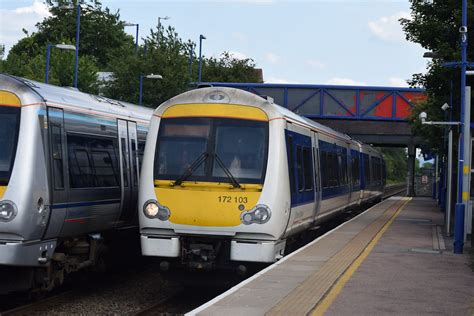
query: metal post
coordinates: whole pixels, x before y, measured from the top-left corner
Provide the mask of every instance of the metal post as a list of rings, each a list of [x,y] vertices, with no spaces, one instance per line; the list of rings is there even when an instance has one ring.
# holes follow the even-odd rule
[[[449,237],[451,234],[451,218],[452,192],[453,192],[452,188],[453,158],[453,131],[451,127],[448,134],[448,150],[447,173],[447,188],[446,193],[447,191],[446,202],[445,223],[446,233]]]
[[[467,54],[467,0],[462,0],[462,26],[460,27],[461,41],[461,109],[460,120],[463,131],[460,135],[460,140],[462,136],[463,141],[460,141],[459,153],[458,176],[458,191],[457,202],[455,212],[455,226],[454,253],[459,254],[463,253],[464,239],[464,223],[466,204],[464,202],[469,200],[469,195],[467,191],[467,187],[463,187],[464,177],[465,172],[464,167],[465,149],[466,139],[470,139],[469,134],[470,125],[466,124],[466,112],[465,108],[466,90],[465,92],[466,82]]]
[[[191,43],[191,46],[189,54],[189,74],[190,82],[192,82],[192,72],[193,56],[193,46]]]
[[[78,88],[77,87],[78,83],[78,73],[79,53],[79,49],[80,29],[80,23],[81,7],[79,2],[77,5],[76,30],[76,48],[74,77],[74,87]]]
[[[199,61],[198,76],[198,80],[199,84],[201,82],[202,74],[202,40],[207,38],[205,37],[201,34],[199,38],[200,42],[199,47]]]
[[[135,49],[137,53],[138,51],[138,43],[139,29],[139,25],[137,22],[136,27],[136,38]]]
[[[433,181],[432,196],[433,199],[436,199],[437,195],[437,188],[438,170],[438,155],[436,155],[434,159],[435,159],[434,167],[435,167],[434,177]]]
[[[139,103],[137,104],[142,105],[142,92],[143,88],[142,90],[143,84],[143,75],[140,75],[139,80]]]
[[[46,54],[45,79],[45,83],[48,84],[49,80],[49,68],[50,60],[51,48],[55,45],[49,44],[47,46]]]
[[[415,145],[411,144],[409,145],[408,146],[408,167],[407,188],[407,196],[414,196],[415,194],[414,186],[415,170],[416,149]]]
[[[466,242],[467,238],[467,219],[469,211],[470,186],[471,158],[471,142],[470,123],[471,107],[470,109],[471,91],[471,87],[466,85],[465,90],[465,114],[464,129],[463,133],[464,137],[463,141],[464,143],[464,157],[463,180],[463,191],[462,195],[463,203],[465,207],[463,237],[463,242]]]

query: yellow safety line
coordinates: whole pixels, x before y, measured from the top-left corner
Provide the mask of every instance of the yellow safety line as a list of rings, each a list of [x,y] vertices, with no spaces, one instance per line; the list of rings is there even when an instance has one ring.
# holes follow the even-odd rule
[[[342,291],[345,285],[350,279],[370,253],[388,228],[389,228],[395,219],[406,205],[410,202],[412,198],[409,198],[402,204],[391,218],[382,228],[375,236],[372,240],[363,251],[342,275],[321,302],[314,309],[311,314],[313,316],[322,316],[326,312]]]

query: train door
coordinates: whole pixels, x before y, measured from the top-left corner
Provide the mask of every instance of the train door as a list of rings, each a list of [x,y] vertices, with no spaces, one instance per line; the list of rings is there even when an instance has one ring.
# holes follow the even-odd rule
[[[62,109],[52,107],[48,107],[47,112],[49,150],[48,154],[50,165],[50,214],[47,229],[43,238],[49,238],[56,237],[60,234],[66,214],[65,209],[53,207],[56,205],[68,202],[68,195],[64,185],[68,178],[67,168],[65,139],[64,128],[64,114]]]
[[[118,120],[118,138],[121,173],[121,211],[119,221],[122,222],[128,222],[132,220],[136,211],[138,195],[138,165],[137,142],[137,128],[136,123],[123,120]]]
[[[315,205],[314,212],[314,216],[312,217],[316,218],[320,210],[320,202],[322,198],[321,193],[321,187],[320,166],[319,143],[319,134],[314,132],[313,135],[312,139],[313,143],[312,145],[313,151],[314,179]]]

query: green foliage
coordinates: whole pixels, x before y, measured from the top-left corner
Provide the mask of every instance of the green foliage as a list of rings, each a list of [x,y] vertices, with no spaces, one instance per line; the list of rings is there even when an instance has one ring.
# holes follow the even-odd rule
[[[435,126],[422,126],[418,119],[419,113],[423,111],[427,112],[429,120],[446,120],[445,113],[439,108],[446,102],[452,107],[454,119],[459,119],[460,72],[459,68],[446,68],[441,65],[448,61],[461,61],[459,28],[461,24],[461,2],[456,0],[435,1],[431,2],[419,0],[411,0],[411,18],[400,20],[406,35],[407,40],[418,43],[425,49],[433,52],[435,56],[428,66],[428,71],[424,74],[414,74],[410,84],[414,86],[421,86],[425,88],[428,95],[428,102],[416,107],[411,118],[412,127],[415,133],[427,140],[426,147],[436,152],[442,151],[443,145],[443,129]],[[474,61],[474,32],[469,32],[468,60]],[[468,29],[472,30],[474,26],[474,4],[468,3]],[[473,85],[472,80],[469,84]]]
[[[126,50],[133,46],[133,38],[123,31],[123,22],[120,21],[118,13],[111,13],[107,8],[103,9],[99,1],[91,0],[81,5],[81,14],[78,83],[78,88],[82,91],[93,93],[98,93],[96,75],[98,69],[106,69],[111,61],[111,56],[119,55],[118,51]],[[48,44],[54,44],[63,43],[75,45],[76,27],[77,0],[71,1],[53,1],[47,0],[52,16],[37,24],[38,31],[31,34],[24,31],[26,36],[11,48],[6,60],[2,65],[1,71],[7,73],[40,81],[44,81],[45,71],[46,48]],[[75,55],[74,51],[69,51],[51,48],[49,83],[64,86],[73,86]]]
[[[259,79],[255,70],[255,64],[253,60],[248,58],[244,59],[238,59],[234,57],[228,52],[224,52],[219,58],[210,57],[209,59],[205,60],[204,67],[202,74],[202,80],[212,82],[258,82]]]
[[[143,104],[155,107],[164,101],[189,89],[191,82],[196,81],[198,64],[195,52],[196,43],[190,41],[184,42],[172,26],[165,29],[161,26],[151,30],[143,45],[136,52],[134,43],[135,39],[124,32],[124,22],[120,20],[119,12],[111,13],[108,8],[103,8],[99,0],[46,0],[52,15],[36,25],[38,30],[30,35],[24,30],[26,36],[13,46],[4,62],[0,60],[0,71],[44,82],[46,48],[48,44],[65,43],[75,45],[77,4],[81,3],[79,66],[78,88],[82,91],[96,94],[99,93],[112,98],[134,103],[138,103],[139,95],[139,79],[141,75],[158,74],[162,76],[162,80],[143,78]],[[249,59],[240,60],[232,57],[229,53],[225,53],[219,58],[203,58],[203,81],[254,82],[258,80],[253,60]],[[64,86],[73,85],[74,63],[74,52],[51,48],[49,83]],[[97,83],[97,71],[114,72],[113,80],[106,83]]]
[[[405,148],[383,147],[378,148],[382,153],[384,157],[386,166],[387,176],[387,181],[390,183],[397,183],[404,182],[406,178],[407,174],[407,153]]]
[[[108,97],[130,102],[137,103],[139,98],[139,81],[140,75],[157,74],[161,75],[163,80],[143,78],[142,104],[148,106],[155,107],[172,97],[189,89],[190,83],[197,79],[198,65],[197,58],[194,53],[196,44],[190,41],[184,42],[178,35],[174,28],[170,26],[166,30],[157,26],[145,39],[146,45],[140,47],[137,53],[133,50],[114,58],[110,65],[110,69],[114,74],[115,80],[109,82],[103,92]],[[203,58],[203,81],[252,82],[258,81],[254,67],[254,63],[250,59],[240,60],[234,58],[227,53],[223,53],[222,58]],[[190,75],[190,51],[192,60]]]

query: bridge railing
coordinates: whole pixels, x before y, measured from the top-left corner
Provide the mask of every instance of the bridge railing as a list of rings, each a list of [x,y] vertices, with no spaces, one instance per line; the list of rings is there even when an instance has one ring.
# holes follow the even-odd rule
[[[210,82],[200,84],[207,85],[239,88],[259,95],[272,97],[276,103],[285,107],[300,115],[312,118],[370,120],[406,121],[415,105],[426,100],[426,95],[423,89],[384,87],[351,86],[314,85],[292,84],[271,84]]]

